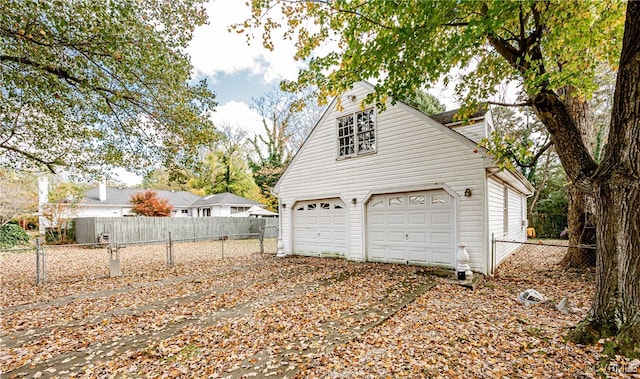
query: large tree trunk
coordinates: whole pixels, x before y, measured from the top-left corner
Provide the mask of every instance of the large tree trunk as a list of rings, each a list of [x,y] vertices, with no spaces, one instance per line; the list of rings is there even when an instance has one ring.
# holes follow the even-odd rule
[[[596,243],[596,232],[593,215],[594,209],[592,197],[570,181],[567,188],[568,210],[567,216],[569,235],[569,247],[564,259],[566,265],[577,268],[596,266],[596,250],[590,247]],[[592,141],[593,120],[588,102],[582,97],[578,95],[572,86],[567,86],[565,90],[565,104],[569,113],[573,118],[580,133],[582,142],[593,158],[593,152],[591,147]]]
[[[596,231],[592,209],[592,198],[584,191],[574,184],[568,184],[567,189],[568,210],[567,216],[569,235],[569,247],[563,261],[567,266],[575,268],[594,267],[596,264],[596,250],[592,247],[596,241]]]
[[[597,243],[598,253],[596,271],[596,290],[593,304],[588,317],[575,331],[571,337],[580,342],[593,342],[602,337],[616,336],[615,343],[619,352],[625,355],[640,354],[640,2],[633,1],[628,3],[623,44],[616,86],[609,138],[603,161],[595,174],[593,184],[598,221],[597,230]]]
[[[597,242],[596,287],[593,303],[589,315],[570,336],[575,342],[592,343],[603,337],[615,336],[614,350],[628,356],[640,354],[640,2],[632,1],[627,4],[627,10],[622,50],[616,85],[608,143],[602,163],[597,167],[584,144],[575,142],[581,140],[579,131],[565,105],[553,91],[543,90],[533,99],[534,109],[551,134],[552,140],[568,175],[582,189],[593,194],[597,220]]]

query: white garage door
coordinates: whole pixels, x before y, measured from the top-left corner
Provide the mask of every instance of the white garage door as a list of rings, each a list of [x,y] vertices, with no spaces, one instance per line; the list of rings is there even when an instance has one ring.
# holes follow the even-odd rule
[[[367,204],[367,239],[368,260],[381,262],[431,265],[454,266],[456,246],[455,241],[455,203],[453,197],[443,189],[417,192],[388,194],[373,196]]]
[[[294,205],[294,242],[293,251],[298,254],[313,255],[333,255],[344,256],[347,250],[346,227],[346,208],[344,203],[339,199],[326,199],[322,200],[318,200],[299,202]]]

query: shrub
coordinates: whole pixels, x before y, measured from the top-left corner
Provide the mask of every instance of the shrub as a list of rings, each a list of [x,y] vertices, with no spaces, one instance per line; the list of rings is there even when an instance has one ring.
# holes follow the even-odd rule
[[[30,239],[26,232],[22,228],[17,225],[13,224],[7,224],[0,227],[0,248],[5,249],[11,248],[17,245],[21,244],[25,244],[29,243]]]

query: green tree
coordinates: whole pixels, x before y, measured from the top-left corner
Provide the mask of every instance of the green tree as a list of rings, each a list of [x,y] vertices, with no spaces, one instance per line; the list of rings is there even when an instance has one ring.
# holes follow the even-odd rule
[[[491,97],[505,79],[520,79],[527,97],[521,106],[531,106],[548,131],[568,177],[582,190],[593,195],[597,222],[597,268],[595,297],[588,316],[572,334],[572,338],[581,342],[594,342],[603,337],[616,336],[613,348],[625,354],[639,353],[640,347],[640,261],[638,254],[640,247],[640,114],[637,110],[640,99],[637,87],[640,77],[640,2],[604,1],[419,1],[397,2],[306,1],[294,2],[275,0],[253,1],[253,16],[242,27],[264,26],[264,45],[272,48],[271,31],[281,25],[288,29],[286,36],[298,36],[296,59],[309,59],[309,67],[299,72],[298,83],[288,83],[289,89],[312,84],[318,86],[321,98],[337,95],[363,79],[377,79],[376,91],[364,100],[383,109],[390,94],[401,97],[445,75],[445,82],[452,80],[450,73],[455,68],[464,68],[457,89],[467,106],[468,112],[461,112],[463,117],[477,107],[478,103]],[[589,97],[597,87],[595,79],[597,67],[603,63],[618,69],[608,141],[600,162],[594,160],[581,137],[581,131],[559,91],[574,87],[579,96]],[[328,39],[337,39],[337,48],[326,54],[312,55]],[[267,12],[278,7],[287,20],[283,25],[273,20]]]
[[[436,97],[427,92],[420,89],[405,98],[397,97],[398,100],[402,101],[428,115],[433,115],[439,113],[444,112],[446,108]]]
[[[171,172],[164,168],[156,168],[144,176],[141,184],[141,188],[145,188],[159,190],[171,190],[188,191],[190,188],[187,183],[189,174],[184,170]]]
[[[214,97],[204,82],[189,84],[192,69],[188,56],[184,53],[195,27],[207,21],[203,0],[175,1],[154,0],[96,1],[0,0],[0,64],[2,68],[2,84],[0,88],[0,167],[38,171],[44,169],[53,172],[63,169],[85,173],[103,173],[103,166],[119,166],[142,172],[159,161],[170,168],[189,163],[199,145],[210,143],[215,135],[208,116],[214,105]]]
[[[518,112],[508,107],[495,107],[492,111],[494,128],[489,137],[482,140],[481,145],[488,149],[501,167],[520,170],[530,182],[539,167],[539,161],[552,145],[549,134],[532,111],[528,109]]]
[[[247,151],[246,131],[234,127],[228,124],[221,125],[219,139],[212,149],[204,153],[197,169],[186,184],[200,195],[204,195],[228,192],[257,201],[260,200],[259,190],[251,175],[245,158]]]

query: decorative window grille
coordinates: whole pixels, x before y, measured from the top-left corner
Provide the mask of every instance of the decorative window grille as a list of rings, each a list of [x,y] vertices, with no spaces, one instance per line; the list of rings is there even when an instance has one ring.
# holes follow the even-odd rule
[[[375,114],[374,109],[370,108],[353,114],[338,118],[338,157],[344,157],[355,156],[376,151],[376,137]]]
[[[404,200],[403,196],[391,196],[388,198],[388,202],[389,206],[402,206],[403,204],[403,200]]]

